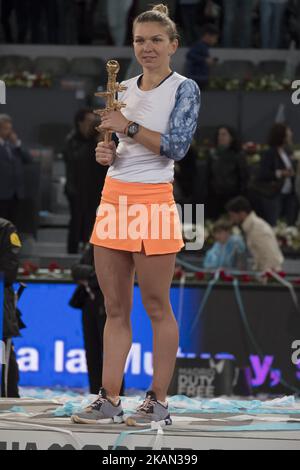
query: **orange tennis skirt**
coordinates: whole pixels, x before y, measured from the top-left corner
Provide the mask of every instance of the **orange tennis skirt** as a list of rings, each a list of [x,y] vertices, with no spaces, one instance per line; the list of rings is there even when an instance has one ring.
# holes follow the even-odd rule
[[[181,224],[176,204],[174,200],[172,183],[162,183],[156,184],[124,182],[107,176],[105,182],[90,243],[97,246],[132,252],[143,252],[147,255],[156,255],[180,252],[184,245],[181,228]]]

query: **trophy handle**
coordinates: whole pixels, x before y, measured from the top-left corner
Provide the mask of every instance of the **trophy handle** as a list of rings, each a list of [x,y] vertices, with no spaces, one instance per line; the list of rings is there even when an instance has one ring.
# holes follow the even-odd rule
[[[117,100],[117,93],[127,90],[127,87],[120,85],[117,81],[117,75],[120,69],[120,66],[118,62],[114,60],[111,60],[107,62],[106,68],[108,75],[107,89],[103,92],[99,92],[95,93],[95,96],[105,98],[106,102],[106,107],[103,109],[94,110],[95,114],[101,117],[105,113],[112,110],[118,111],[126,107],[126,104],[122,102]],[[95,129],[99,132],[104,134],[104,142],[109,143],[112,139],[113,131],[107,130],[103,131],[99,126]]]

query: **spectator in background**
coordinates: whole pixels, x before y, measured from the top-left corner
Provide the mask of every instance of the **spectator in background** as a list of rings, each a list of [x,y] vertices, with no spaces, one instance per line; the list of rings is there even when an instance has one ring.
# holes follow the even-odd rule
[[[261,35],[261,46],[265,49],[269,48],[274,49],[278,49],[281,45],[283,26],[283,21],[288,2],[288,0],[260,0],[260,13]]]
[[[232,232],[232,226],[231,222],[225,219],[220,219],[215,224],[213,230],[213,235],[215,239],[215,242],[213,246],[206,254],[204,261],[204,268],[208,269],[227,268],[245,270],[246,268],[246,247],[243,238],[239,235],[234,235]]]
[[[115,46],[123,46],[125,42],[127,34],[128,19],[128,15],[133,3],[133,0],[122,0],[122,3],[118,0],[109,0],[107,4],[107,11],[108,19],[110,30]]]
[[[58,0],[28,0],[29,10],[29,17],[31,37],[31,42],[34,44],[57,44],[59,37],[59,19]]]
[[[218,218],[225,210],[226,203],[231,199],[239,195],[245,195],[247,190],[248,178],[248,172],[246,159],[241,150],[241,146],[234,129],[227,126],[222,126],[217,129],[215,144],[215,148],[211,150],[208,156],[208,179],[209,183],[208,206],[208,215],[214,219]]]
[[[19,201],[24,198],[25,193],[24,180],[24,164],[31,163],[31,158],[28,152],[23,148],[21,140],[18,137],[13,127],[13,123],[11,117],[5,114],[0,114],[0,217],[4,218],[17,225],[17,220]]]
[[[215,25],[220,29],[221,29],[222,6],[222,0],[203,0],[203,20],[202,24],[207,23],[211,23]]]
[[[247,199],[243,197],[238,197],[228,202],[226,208],[233,224],[240,225],[245,235],[248,248],[253,258],[253,270],[260,272],[265,272],[269,270],[279,271],[281,270],[284,259],[280,249],[274,232],[268,223],[256,215]]]
[[[255,0],[223,0],[224,19],[223,26],[223,46],[229,48],[233,48],[237,46],[243,48],[249,48],[252,44],[252,15],[255,4]],[[238,42],[234,41],[237,36]]]
[[[96,118],[93,112],[89,109],[82,109],[75,115],[75,129],[68,135],[63,153],[66,167],[66,183],[65,192],[69,202],[70,212],[71,217],[69,226],[68,243],[68,253],[78,253],[80,242],[87,243],[90,237],[94,223],[97,208],[99,204],[99,199],[106,175],[107,168],[97,164],[95,157],[95,149],[97,145],[99,136],[95,130],[96,122]]]
[[[260,172],[260,180],[263,184],[266,195],[262,202],[265,220],[274,227],[280,218],[284,218],[288,225],[294,225],[296,221],[299,207],[295,191],[295,164],[293,160],[292,147],[292,139],[293,135],[291,129],[283,123],[276,123],[271,129],[268,143],[270,147],[262,156]]]
[[[76,44],[78,35],[77,28],[76,4],[74,0],[58,0],[58,21],[59,27],[58,44]]]
[[[290,36],[291,40],[295,41],[298,48],[300,47],[300,4],[299,0],[289,0],[288,3],[287,7],[288,21],[288,32]]]
[[[209,82],[210,68],[217,63],[217,59],[210,57],[210,47],[217,45],[219,34],[217,27],[211,24],[208,24],[203,27],[200,40],[193,46],[192,46],[187,55],[186,62],[186,73],[187,77],[194,80],[199,86],[201,90],[205,89]]]
[[[77,9],[77,21],[78,43],[81,44],[91,44],[93,40],[94,26],[94,16],[98,1],[99,0],[75,0]]]
[[[184,29],[184,35],[186,46],[191,46],[196,41],[199,36],[199,21],[200,3],[204,3],[203,0],[179,0],[178,3],[179,3],[180,15],[182,20],[182,24]]]
[[[17,42],[21,44],[25,42],[28,26],[29,12],[28,10],[29,0],[2,0],[1,5],[1,22],[3,27],[5,40],[8,43]],[[17,37],[15,41],[13,34],[11,22],[13,13],[15,13],[16,20],[17,26]]]
[[[84,340],[89,380],[91,394],[98,394],[102,384],[103,354],[103,336],[106,320],[106,314],[103,295],[98,283],[94,266],[93,246],[88,244],[79,263],[73,266],[72,271],[73,279],[79,284],[70,302],[71,307],[82,309],[82,320]],[[121,388],[120,395],[124,396],[124,380]]]

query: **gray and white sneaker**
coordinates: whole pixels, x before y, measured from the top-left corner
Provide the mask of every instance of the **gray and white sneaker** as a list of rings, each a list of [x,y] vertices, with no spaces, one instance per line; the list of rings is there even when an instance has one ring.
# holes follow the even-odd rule
[[[120,424],[124,422],[124,412],[122,408],[121,401],[116,405],[107,398],[107,394],[105,389],[101,387],[97,400],[81,412],[71,416],[71,421],[76,424]]]
[[[148,426],[153,422],[159,423],[164,426],[168,425],[172,425],[172,420],[170,416],[168,408],[168,404],[165,406],[158,402],[156,396],[155,392],[150,390],[146,392],[146,397],[143,403],[137,408],[136,413],[134,413],[125,417],[125,422],[127,426]]]

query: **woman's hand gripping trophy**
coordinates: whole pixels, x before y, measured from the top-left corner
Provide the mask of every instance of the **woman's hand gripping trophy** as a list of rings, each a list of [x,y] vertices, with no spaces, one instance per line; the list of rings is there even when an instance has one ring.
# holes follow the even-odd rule
[[[112,141],[112,132],[123,132],[129,122],[120,111],[122,108],[126,107],[126,103],[119,102],[116,98],[117,92],[125,91],[127,88],[121,85],[117,82],[117,75],[120,69],[119,62],[112,60],[107,63],[106,67],[108,74],[108,78],[107,91],[105,92],[96,93],[95,95],[99,97],[104,97],[106,100],[106,109],[95,110],[94,113],[100,116],[102,120],[101,125],[97,126],[97,131],[104,134],[104,140],[98,143],[96,150],[96,159],[98,163],[104,166],[109,166],[113,163],[116,156],[116,145],[114,141]]]

